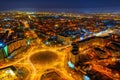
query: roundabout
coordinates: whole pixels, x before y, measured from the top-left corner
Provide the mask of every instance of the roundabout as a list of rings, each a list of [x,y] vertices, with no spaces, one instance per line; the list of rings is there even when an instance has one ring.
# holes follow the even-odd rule
[[[55,52],[51,51],[39,51],[41,52],[34,53],[30,58],[31,62],[34,64],[45,65],[54,63],[58,58],[58,56]]]

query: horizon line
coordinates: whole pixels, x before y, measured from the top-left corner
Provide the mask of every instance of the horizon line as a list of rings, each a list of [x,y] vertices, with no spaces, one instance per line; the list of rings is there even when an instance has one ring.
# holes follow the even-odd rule
[[[120,7],[101,7],[103,8],[99,7],[101,8],[20,8],[8,9],[4,9],[0,10],[0,12],[9,11],[23,11],[36,12],[42,11],[45,12],[70,12],[83,13],[109,13],[120,12]]]

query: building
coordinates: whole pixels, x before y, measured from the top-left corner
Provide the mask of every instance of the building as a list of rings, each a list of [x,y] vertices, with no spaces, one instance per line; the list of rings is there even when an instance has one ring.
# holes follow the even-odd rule
[[[0,62],[5,60],[5,59],[8,55],[7,56],[8,52],[7,47],[5,43],[4,42],[0,42]]]
[[[15,71],[16,73],[16,69],[12,66],[11,66],[4,68],[0,69],[0,80],[17,80],[17,77]]]

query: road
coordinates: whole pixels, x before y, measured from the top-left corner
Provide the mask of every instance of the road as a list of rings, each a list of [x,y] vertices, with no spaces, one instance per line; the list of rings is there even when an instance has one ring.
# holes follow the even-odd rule
[[[29,72],[29,78],[26,78],[26,80],[40,80],[40,78],[44,73],[47,69],[52,69],[50,68],[57,70],[55,71],[60,71],[60,73],[61,73],[69,80],[74,80],[74,78],[70,75],[72,74],[68,73],[65,66],[66,66],[66,62],[65,62],[68,51],[67,50],[63,50],[69,48],[70,50],[71,44],[71,43],[65,46],[59,47],[49,47],[45,46],[42,42],[39,41],[41,41],[38,37],[37,44],[31,46],[31,47],[27,52],[23,52],[26,54],[22,55],[18,55],[16,59],[13,60],[15,61],[12,61],[3,65],[4,66],[0,66],[0,68],[2,68],[7,67],[12,65],[15,66],[13,65],[18,65],[18,64],[25,67],[29,70],[30,74]],[[44,65],[40,65],[32,63],[31,59],[30,59],[32,55],[38,53],[36,52],[40,52],[42,51],[51,51],[55,52],[58,56],[58,57],[57,61],[50,65],[46,64],[43,66]],[[22,23],[23,23],[25,27],[29,28],[29,24],[25,21],[22,21]],[[35,34],[31,36],[37,37],[37,36],[34,31],[31,30],[28,32],[32,33],[29,35],[33,34]],[[97,44],[98,43],[94,44],[97,45]],[[93,43],[92,45],[94,45]],[[85,53],[84,51],[83,53]]]
[[[66,54],[64,50],[66,48],[70,47],[70,45],[65,46],[61,47],[48,47],[44,45],[45,46],[40,49],[38,48],[42,46],[43,45],[35,45],[37,46],[33,46],[25,53],[24,51],[24,55],[19,55],[15,57],[17,58],[13,59],[15,60],[10,62],[6,64],[5,63],[2,67],[1,65],[0,68],[8,67],[9,66],[14,65],[12,66],[16,65],[20,65],[21,67],[23,66],[28,69],[30,73],[29,76],[30,78],[29,79],[27,78],[25,79],[32,80],[39,80],[42,75],[43,75],[44,71],[46,71],[48,69],[53,68],[57,70],[56,66],[60,66],[59,67],[58,71],[59,69],[61,73],[67,77],[68,77],[69,80],[75,80],[73,79],[72,78],[72,77],[66,74],[70,74],[68,73],[67,72],[64,68],[65,64],[64,66],[64,61]],[[55,62],[51,65],[48,66],[47,64],[43,66],[38,65],[32,63],[30,59],[30,57],[39,52],[40,52],[42,51],[50,51],[55,52],[58,56],[57,62]],[[37,67],[39,66],[39,68]]]

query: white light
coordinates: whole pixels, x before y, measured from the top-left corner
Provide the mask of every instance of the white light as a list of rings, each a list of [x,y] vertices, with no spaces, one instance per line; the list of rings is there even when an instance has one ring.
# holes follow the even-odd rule
[[[103,33],[101,32],[97,33],[96,32],[95,36],[99,36]]]
[[[50,44],[48,43],[50,42],[46,42],[46,45]]]
[[[72,61],[68,61],[68,66],[73,69],[75,68],[75,67],[73,63],[70,62]]]
[[[84,41],[84,37],[80,37],[81,42],[83,39]]]
[[[90,80],[90,78],[89,77],[85,75],[84,78],[84,80]]]
[[[0,42],[0,46],[3,46],[2,42],[1,44]]]
[[[13,76],[15,76],[15,73],[11,70],[6,70],[6,73],[11,74]]]

